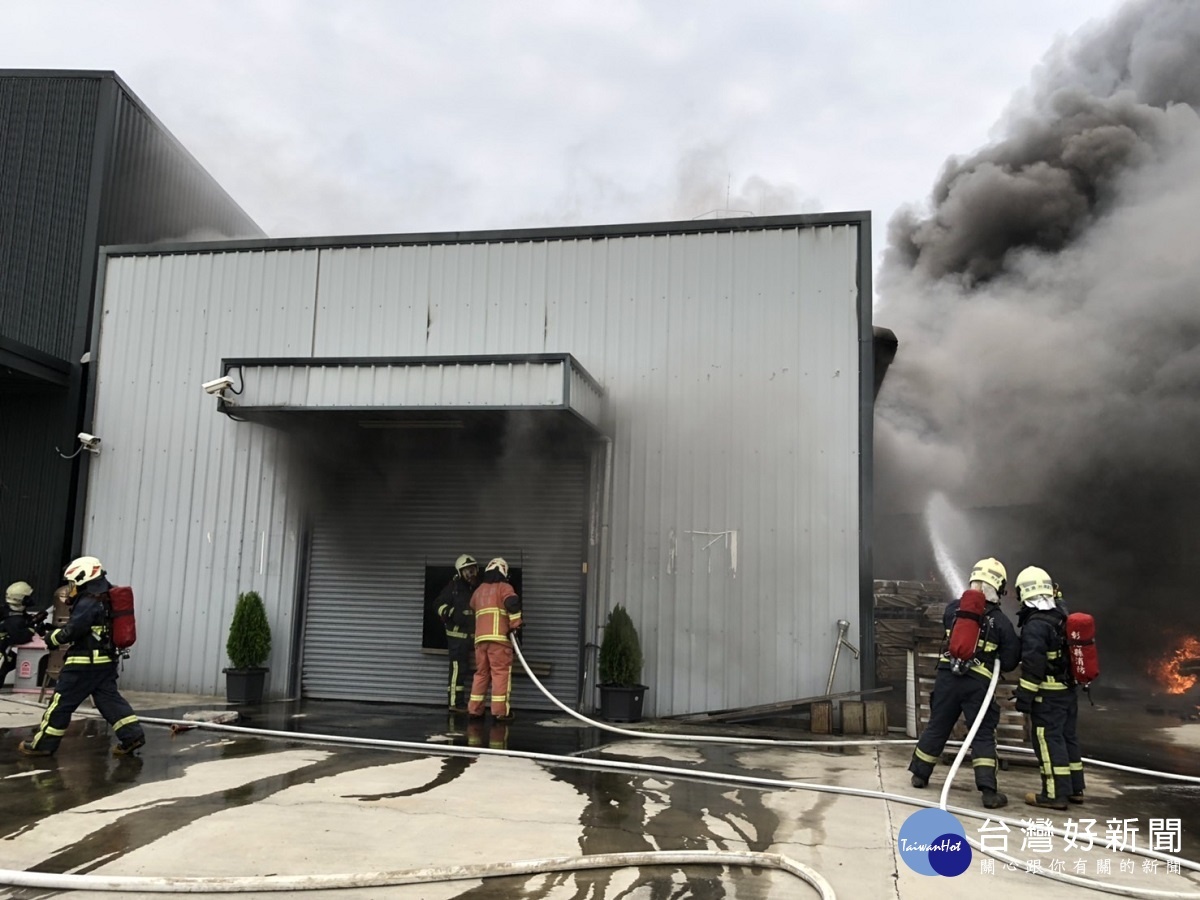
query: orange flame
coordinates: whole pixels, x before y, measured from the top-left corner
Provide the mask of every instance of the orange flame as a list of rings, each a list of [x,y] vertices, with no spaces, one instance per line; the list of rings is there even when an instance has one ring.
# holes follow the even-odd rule
[[[1181,694],[1193,687],[1198,680],[1198,676],[1193,674],[1181,674],[1179,668],[1184,661],[1200,658],[1200,640],[1192,636],[1186,636],[1175,649],[1149,665],[1150,674],[1155,677],[1169,694]]]

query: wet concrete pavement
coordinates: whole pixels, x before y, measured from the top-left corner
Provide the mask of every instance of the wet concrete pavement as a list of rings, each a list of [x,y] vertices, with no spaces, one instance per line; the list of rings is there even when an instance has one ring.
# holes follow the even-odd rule
[[[656,739],[617,739],[562,716],[520,714],[512,725],[470,728],[467,721],[430,708],[322,701],[272,703],[247,712],[245,725],[283,731],[321,733],[429,744],[432,753],[339,746],[194,729],[174,736],[164,727],[148,726],[149,743],[136,760],[117,760],[108,753],[113,740],[101,721],[78,718],[54,759],[24,759],[14,747],[38,718],[39,708],[14,704],[10,694],[0,695],[0,867],[33,871],[133,875],[231,876],[363,872],[656,849],[746,849],[786,854],[821,871],[842,898],[924,898],[966,889],[984,897],[1018,890],[1030,897],[1086,896],[1094,893],[1002,867],[986,873],[979,853],[967,872],[950,882],[909,871],[896,852],[897,830],[914,807],[882,800],[785,789],[763,789],[707,779],[581,769],[571,765],[497,756],[439,756],[450,744],[611,759],[702,771],[851,786],[936,800],[945,769],[940,767],[930,790],[914,791],[907,783],[908,746],[817,749],[680,745]],[[817,894],[789,874],[762,868],[632,868],[354,890],[305,892],[305,897],[468,898],[571,898],[575,900],[807,897]],[[1106,819],[1137,820],[1144,846],[1150,818],[1181,819],[1181,855],[1200,860],[1200,820],[1194,787],[1166,786],[1148,778],[1090,773],[1089,803],[1067,814],[1096,819],[1097,847],[1092,851],[1022,851],[1022,834],[1014,822],[1007,844],[1020,859],[1085,861],[1091,877],[1102,854],[1112,861],[1108,883],[1200,893],[1200,885],[1164,871],[1144,872],[1142,859],[1102,850]],[[1117,743],[1153,745],[1163,757],[1193,761],[1197,750],[1140,722],[1107,728]],[[177,719],[189,710],[225,708],[216,698],[131,694],[143,717]],[[1037,781],[1035,769],[1015,763],[999,777],[1014,801],[1004,812],[1013,819],[1045,817],[1018,801]],[[951,793],[951,804],[980,809],[966,770]],[[12,889],[3,897],[51,897],[45,890]],[[982,820],[963,819],[968,835],[977,837]],[[1134,863],[1135,872],[1119,872],[1122,857]],[[76,891],[78,897],[115,896]],[[1088,755],[1106,756],[1089,744]]]

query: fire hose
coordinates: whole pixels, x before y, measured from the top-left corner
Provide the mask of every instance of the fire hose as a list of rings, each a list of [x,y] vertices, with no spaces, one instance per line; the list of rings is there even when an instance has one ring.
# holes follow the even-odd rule
[[[957,755],[939,803],[888,792],[641,763],[487,748],[433,747],[426,743],[259,729],[233,725],[147,717],[139,719],[149,724],[194,726],[214,731],[325,744],[364,746],[439,755],[504,756],[575,767],[705,780],[764,788],[795,789],[873,798],[919,807],[943,809],[959,817],[987,820],[1022,827],[1022,822],[946,804],[948,788],[989,704],[999,676],[995,671],[986,701]],[[586,861],[597,857],[565,857],[494,865],[326,876],[251,876],[239,878],[64,875],[0,869],[0,883],[43,888],[160,892],[232,892],[355,887],[497,877],[595,867]],[[565,706],[544,687],[527,663],[518,645],[513,648],[531,681],[555,705],[572,716],[601,730],[644,739],[775,745],[835,746],[911,742],[907,741],[828,741],[784,742],[695,735],[668,735],[620,728],[591,720]],[[824,900],[835,900],[833,889],[819,873],[788,857],[750,862],[749,858],[777,856],[745,852],[742,862],[729,863],[720,858],[721,851],[693,851],[698,855],[687,863],[762,865],[790,872],[813,886]],[[1131,888],[1040,869],[1038,875],[1122,896],[1168,900],[1200,900],[1200,894]],[[1200,863],[1150,849],[1131,848],[1124,852],[1171,863],[1193,872],[1200,872]],[[676,863],[662,856],[655,864],[641,854],[615,855],[603,867]],[[976,849],[1006,863],[1020,864],[1015,858],[968,838],[968,842]],[[1064,829],[1048,828],[1052,835],[1068,837]],[[343,880],[312,883],[304,888],[309,878]],[[266,886],[281,878],[288,882],[277,887]],[[114,878],[121,886],[103,886]],[[408,879],[365,882],[361,879]],[[516,872],[513,865],[530,867]],[[537,867],[563,866],[558,869]]]

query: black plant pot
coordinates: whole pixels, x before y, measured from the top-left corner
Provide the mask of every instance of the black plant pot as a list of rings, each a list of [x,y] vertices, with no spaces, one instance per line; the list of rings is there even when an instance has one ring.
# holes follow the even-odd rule
[[[233,705],[260,705],[263,697],[265,677],[269,669],[260,667],[243,669],[231,668],[226,668],[222,671],[226,674],[227,702]]]
[[[601,699],[600,704],[600,714],[603,719],[614,722],[635,722],[641,720],[645,693],[649,688],[644,685],[621,686],[600,684],[599,687]]]

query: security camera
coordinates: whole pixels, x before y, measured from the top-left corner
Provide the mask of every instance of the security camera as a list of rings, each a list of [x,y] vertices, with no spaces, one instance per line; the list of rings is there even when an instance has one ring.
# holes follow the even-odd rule
[[[100,448],[101,439],[94,435],[85,432],[81,432],[76,436],[83,448],[94,453],[98,453]]]
[[[203,383],[202,387],[205,392],[211,395],[221,395],[222,392],[232,387],[234,383],[232,378],[226,376]]]

